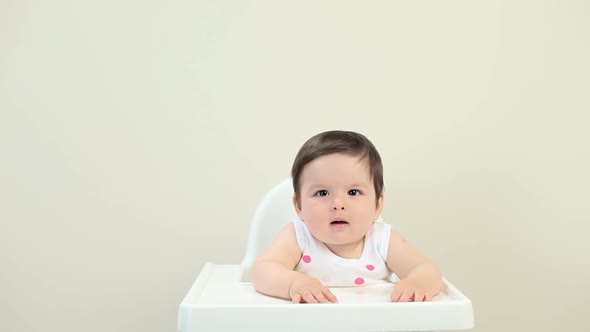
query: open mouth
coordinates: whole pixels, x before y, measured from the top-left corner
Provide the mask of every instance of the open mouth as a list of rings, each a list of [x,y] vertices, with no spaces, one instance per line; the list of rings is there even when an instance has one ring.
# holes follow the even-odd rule
[[[347,225],[348,223],[348,222],[341,220],[335,220],[337,221],[333,221],[332,220],[331,225]]]

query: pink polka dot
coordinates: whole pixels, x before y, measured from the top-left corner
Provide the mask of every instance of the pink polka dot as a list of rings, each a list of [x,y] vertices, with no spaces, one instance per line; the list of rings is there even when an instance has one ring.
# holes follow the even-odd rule
[[[376,268],[374,266],[369,264],[370,265],[366,265],[366,268],[370,271],[372,271]]]
[[[302,258],[303,262],[308,263],[312,262],[311,261],[311,257],[308,255],[304,255]]]
[[[321,281],[326,282],[330,282],[331,280],[331,279],[330,275],[324,275],[321,279]]]
[[[359,277],[357,278],[356,278],[354,282],[356,283],[354,284],[361,285],[365,283],[363,282],[365,282],[363,278]]]

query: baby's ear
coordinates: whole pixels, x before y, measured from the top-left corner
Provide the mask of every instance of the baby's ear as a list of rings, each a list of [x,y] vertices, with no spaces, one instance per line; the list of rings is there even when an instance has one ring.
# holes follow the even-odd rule
[[[377,220],[381,214],[383,210],[384,204],[384,195],[382,192],[380,196],[377,200],[376,204],[375,219],[376,220]]]
[[[301,209],[300,209],[296,194],[294,194],[292,198],[292,202],[295,209],[298,214],[299,214]]]
[[[301,220],[303,220],[301,216],[301,210],[300,205],[298,201],[297,196],[295,193],[292,198],[292,202],[295,210],[298,216]]]

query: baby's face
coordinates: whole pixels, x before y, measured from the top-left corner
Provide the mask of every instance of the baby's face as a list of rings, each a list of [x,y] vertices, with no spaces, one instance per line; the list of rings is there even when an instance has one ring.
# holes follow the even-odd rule
[[[296,204],[296,209],[300,219],[304,221],[314,237],[323,242],[333,251],[336,246],[339,252],[347,247],[353,247],[362,241],[372,224],[380,215],[383,205],[383,197],[376,200],[374,187],[369,172],[369,165],[367,160],[345,154],[335,153],[318,158],[306,165],[301,175],[300,184],[300,204]]]

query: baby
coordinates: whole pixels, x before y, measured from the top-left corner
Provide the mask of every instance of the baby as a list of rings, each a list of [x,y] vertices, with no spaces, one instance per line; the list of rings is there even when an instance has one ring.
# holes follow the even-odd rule
[[[253,266],[252,277],[253,286],[260,293],[291,300],[295,303],[336,303],[337,299],[328,287],[343,286],[356,286],[387,282],[392,272],[400,278],[391,295],[392,302],[429,301],[442,290],[443,285],[441,272],[435,263],[417,250],[389,225],[377,221],[383,208],[383,169],[380,156],[373,144],[364,136],[358,133],[346,131],[328,131],[310,138],[299,150],[292,168],[292,175],[294,191],[293,202],[297,216],[283,228],[275,240],[257,259]]]

